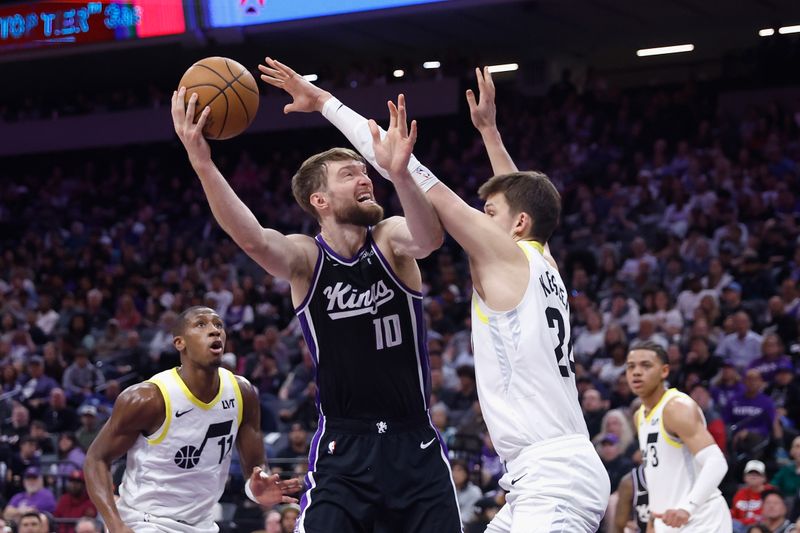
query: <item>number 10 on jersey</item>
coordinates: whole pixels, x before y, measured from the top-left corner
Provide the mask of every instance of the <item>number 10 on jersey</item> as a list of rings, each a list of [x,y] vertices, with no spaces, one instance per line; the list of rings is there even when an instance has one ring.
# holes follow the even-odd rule
[[[375,329],[376,341],[376,349],[379,350],[396,346],[402,344],[402,334],[400,322],[400,318],[398,314],[394,314],[386,317],[373,319],[373,324]]]

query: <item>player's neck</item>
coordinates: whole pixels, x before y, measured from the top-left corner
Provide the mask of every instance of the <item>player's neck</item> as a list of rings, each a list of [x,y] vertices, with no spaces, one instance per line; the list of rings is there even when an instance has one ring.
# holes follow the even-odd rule
[[[352,225],[338,225],[326,225],[321,228],[321,235],[330,248],[339,255],[346,258],[353,257],[365,243],[367,231],[367,227]]]
[[[645,407],[645,411],[648,413],[656,406],[663,396],[667,391],[666,387],[661,383],[651,394],[642,397],[642,403]]]
[[[216,396],[220,388],[219,372],[217,368],[203,368],[189,364],[182,364],[178,371],[181,378],[189,390],[196,398],[205,403],[211,402]]]

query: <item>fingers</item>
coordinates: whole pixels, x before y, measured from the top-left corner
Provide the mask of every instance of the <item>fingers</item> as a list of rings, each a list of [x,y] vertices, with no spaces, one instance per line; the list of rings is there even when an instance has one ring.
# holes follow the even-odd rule
[[[196,127],[198,130],[202,132],[206,123],[207,119],[210,114],[211,109],[209,106],[205,106],[197,122]]]
[[[408,136],[407,116],[405,98],[403,93],[398,96],[398,105],[397,126],[402,136],[404,137]]]
[[[415,143],[417,138],[417,120],[412,120],[411,125],[410,132],[408,137],[409,141],[412,145],[412,147]]]
[[[390,99],[387,104],[390,114],[390,122],[387,130],[391,130],[396,127],[397,123],[397,119],[398,111],[396,105]]]
[[[466,98],[471,112],[475,110],[476,109],[478,104],[477,103],[476,98],[474,92],[470,89],[469,88],[466,92]]]
[[[185,117],[185,111],[184,102],[185,88],[183,87],[173,93],[171,111],[175,128],[177,129],[184,121]]]
[[[489,67],[487,66],[488,67],[484,67],[484,75],[485,83],[488,88],[491,92],[493,96],[495,88],[491,72],[489,71]]]
[[[373,145],[379,145],[381,142],[380,132],[378,126],[374,120],[370,119],[368,122],[370,132],[373,141]]]
[[[282,63],[280,61],[271,59],[274,66],[280,70],[289,77],[293,76],[297,73],[293,69]]]
[[[187,131],[192,125],[194,121],[195,113],[195,109],[198,98],[197,93],[192,93],[189,99],[184,120],[185,127]]]
[[[283,496],[282,499],[282,503],[298,503],[298,499],[294,498],[287,496]]]

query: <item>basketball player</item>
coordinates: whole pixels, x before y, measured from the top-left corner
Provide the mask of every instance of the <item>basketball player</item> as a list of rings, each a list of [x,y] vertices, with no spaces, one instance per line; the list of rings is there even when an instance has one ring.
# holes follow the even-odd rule
[[[320,223],[320,233],[314,238],[304,235],[287,235],[261,227],[254,215],[232,190],[211,160],[209,147],[201,132],[208,111],[204,111],[196,125],[192,123],[196,99],[194,94],[184,112],[184,90],[173,96],[172,110],[175,127],[203,187],[216,220],[244,251],[270,274],[290,281],[292,297],[308,348],[315,363],[318,392],[319,427],[311,442],[307,491],[302,498],[297,528],[301,533],[357,532],[456,533],[461,530],[456,494],[444,449],[428,415],[430,387],[421,291],[421,275],[415,259],[424,257],[443,243],[443,231],[432,207],[411,178],[394,186],[407,216],[383,219],[383,209],[376,203],[364,160],[351,150],[335,148],[306,159],[291,181],[295,200]],[[414,133],[395,128],[378,151],[393,153],[392,170],[401,174],[408,166]]]
[[[620,480],[617,491],[618,495],[614,519],[613,533],[631,533],[635,532],[646,533],[650,517],[647,489],[643,463],[634,468]]]
[[[642,405],[634,415],[647,481],[649,505],[656,533],[676,532],[709,533],[723,533],[732,531],[730,512],[718,488],[728,468],[724,456],[708,431],[701,409],[689,396],[674,389],[666,390],[664,382],[669,374],[669,366],[666,351],[657,343],[645,342],[632,349],[627,356],[626,376],[632,391],[642,399]]]
[[[112,415],[88,450],[84,468],[88,493],[111,532],[216,532],[218,528],[212,519],[212,510],[222,494],[227,480],[233,443],[237,446],[243,471],[252,473],[244,491],[252,500],[264,506],[297,501],[285,495],[298,492],[302,488],[299,480],[279,481],[278,475],[268,476],[262,471],[265,458],[263,440],[259,429],[260,407],[257,392],[248,381],[220,367],[226,337],[222,320],[211,308],[197,306],[185,310],[179,317],[173,330],[174,344],[180,355],[181,366],[157,374],[148,380],[125,390],[116,401]],[[120,498],[115,503],[113,483],[110,468],[112,462],[127,452],[127,464],[120,490]]]
[[[476,374],[480,404],[496,451],[506,463],[508,472],[499,483],[508,492],[507,503],[487,527],[487,532],[596,532],[608,504],[610,480],[591,441],[579,405],[572,356],[567,292],[552,258],[545,255],[545,246],[557,224],[560,211],[560,196],[548,178],[539,172],[513,172],[493,177],[478,191],[486,201],[484,213],[472,208],[413,158],[409,173],[433,205],[446,231],[463,247],[469,257],[474,290],[472,317]],[[259,67],[266,82],[285,90],[294,98],[284,111],[321,111],[381,173],[396,184],[406,182],[409,177],[385,166],[398,157],[396,152],[378,153],[386,144],[381,135],[391,136],[405,118],[403,95],[398,100],[404,112],[391,120],[388,133],[383,132],[327,93],[309,83],[285,65],[269,58]],[[494,124],[494,105],[488,70],[478,81],[486,96],[482,106],[469,97],[474,123],[493,138],[489,154],[496,172],[499,165],[516,170],[503,146]]]

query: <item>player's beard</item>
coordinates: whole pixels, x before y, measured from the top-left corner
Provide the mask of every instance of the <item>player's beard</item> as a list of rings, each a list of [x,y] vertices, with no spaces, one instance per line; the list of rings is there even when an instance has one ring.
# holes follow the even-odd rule
[[[336,222],[340,224],[346,224],[366,227],[369,226],[374,226],[380,222],[383,218],[384,211],[382,207],[376,203],[367,203],[366,205],[357,202],[335,209],[334,214]]]

